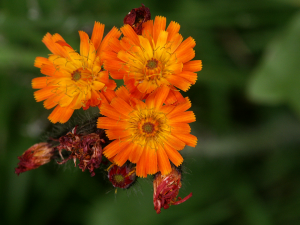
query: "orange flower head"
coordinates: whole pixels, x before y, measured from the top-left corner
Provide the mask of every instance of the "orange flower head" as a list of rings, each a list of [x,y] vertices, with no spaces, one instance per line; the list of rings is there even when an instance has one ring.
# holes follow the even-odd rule
[[[101,93],[107,90],[113,90],[116,86],[115,82],[109,79],[108,72],[102,70],[103,60],[100,53],[109,48],[108,41],[112,38],[119,38],[120,32],[114,27],[102,41],[104,25],[96,21],[91,39],[84,31],[79,31],[80,39],[80,55],[69,45],[65,41],[59,34],[50,35],[48,32],[43,39],[43,42],[52,53],[48,58],[41,57],[37,57],[35,61],[35,66],[41,69],[41,73],[47,76],[34,78],[32,81],[32,88],[41,90],[35,91],[34,96],[37,102],[44,101],[44,108],[49,109],[56,107],[50,115],[49,120],[54,123],[58,122],[63,123],[67,122],[75,110],[82,107],[86,110],[90,106],[98,106],[101,102]]]
[[[166,29],[166,17],[156,16],[154,23],[152,19],[143,24],[142,35],[137,35],[133,28],[128,24],[123,26],[121,30],[124,36],[120,41],[116,38],[112,39],[110,45],[113,46],[110,53],[103,56],[106,60],[104,64],[106,69],[110,71],[111,76],[115,79],[124,79],[125,84],[130,92],[134,96],[145,96],[153,91],[162,85],[172,87],[166,102],[171,104],[178,100],[184,103],[184,99],[174,86],[184,91],[188,90],[192,84],[196,84],[197,76],[196,72],[202,70],[202,64],[200,60],[195,60],[191,61],[195,56],[194,48],[195,44],[194,39],[190,37],[183,41],[183,37],[178,33],[181,25],[172,21]]]
[[[187,145],[195,147],[197,142],[197,138],[190,134],[191,129],[188,123],[195,121],[195,114],[191,111],[186,111],[192,106],[187,97],[184,103],[173,105],[163,105],[169,93],[170,89],[164,85],[152,93],[146,98],[145,102],[137,99],[131,98],[128,90],[124,87],[119,88],[116,92],[116,97],[112,100],[110,104],[103,103],[100,108],[100,113],[107,117],[99,117],[97,127],[99,128],[106,129],[107,138],[114,141],[102,149],[105,156],[119,166],[121,166],[128,160],[133,163],[136,163],[136,176],[145,177],[149,174],[154,174],[160,171],[164,176],[172,171],[170,161],[178,167],[184,160],[179,152]]]

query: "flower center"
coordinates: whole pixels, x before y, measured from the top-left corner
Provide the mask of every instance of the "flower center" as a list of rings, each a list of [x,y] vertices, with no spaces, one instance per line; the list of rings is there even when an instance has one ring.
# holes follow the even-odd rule
[[[153,69],[157,68],[158,64],[158,60],[152,58],[152,59],[147,61],[146,67],[149,69]]]
[[[117,174],[115,175],[114,176],[114,181],[119,184],[120,183],[124,182],[125,179],[123,175]]]
[[[72,74],[72,81],[73,79],[76,83],[81,77],[81,73],[80,72],[76,70],[76,72],[75,70]]]
[[[154,124],[153,124],[149,122],[145,123],[142,127],[142,130],[146,133],[148,134],[153,133],[154,129]]]

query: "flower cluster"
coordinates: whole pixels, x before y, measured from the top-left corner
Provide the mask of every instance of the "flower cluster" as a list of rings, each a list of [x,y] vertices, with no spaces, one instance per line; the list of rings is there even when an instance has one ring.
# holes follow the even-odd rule
[[[90,107],[98,107],[101,115],[93,125],[93,129],[87,132],[77,132],[82,126],[75,126],[72,130],[61,135],[57,138],[50,138],[47,142],[34,145],[21,156],[19,166],[16,170],[17,174],[36,168],[48,162],[53,158],[62,158],[56,163],[63,164],[72,159],[75,165],[78,160],[81,171],[89,170],[92,177],[104,162],[112,164],[106,170],[108,179],[115,188],[129,189],[137,178],[145,178],[149,175],[154,175],[154,208],[159,214],[162,207],[166,209],[171,205],[177,205],[187,200],[192,194],[183,199],[177,198],[181,184],[181,171],[178,169],[184,160],[179,152],[187,146],[196,147],[197,139],[194,135],[190,134],[191,130],[189,123],[196,121],[194,113],[190,111],[191,103],[188,97],[183,97],[180,91],[186,92],[197,80],[197,72],[202,69],[201,60],[193,60],[195,56],[195,41],[191,36],[184,40],[179,31],[181,26],[173,21],[167,26],[166,17],[158,16],[151,20],[150,10],[142,4],[143,7],[132,9],[124,19],[124,26],[118,30],[115,26],[104,36],[104,25],[99,22],[95,22],[91,38],[84,31],[79,31],[80,41],[80,49],[77,53],[59,34],[52,35],[47,33],[43,39],[43,43],[47,46],[51,53],[48,58],[37,57],[34,65],[39,68],[44,76],[32,79],[32,88],[39,89],[33,93],[37,102],[44,101],[44,108],[49,109],[54,108],[48,119],[53,123],[66,123],[71,117],[74,110],[82,108],[86,110]],[[124,86],[117,87],[115,80],[123,80]]]

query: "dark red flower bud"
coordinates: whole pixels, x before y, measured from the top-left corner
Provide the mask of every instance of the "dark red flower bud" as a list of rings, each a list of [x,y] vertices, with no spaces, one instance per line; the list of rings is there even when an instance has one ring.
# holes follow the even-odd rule
[[[132,9],[125,17],[124,20],[124,24],[129,24],[139,36],[140,35],[142,34],[142,27],[145,22],[151,19],[151,14],[149,8],[145,7],[142,3],[142,7]]]
[[[108,177],[114,187],[117,188],[127,189],[135,180],[136,178],[135,168],[125,163],[122,167],[120,167],[116,165],[113,164],[108,170]]]
[[[24,152],[23,155],[18,157],[20,161],[17,168],[15,168],[15,173],[18,175],[29,170],[35,169],[49,162],[51,162],[50,161],[54,154],[54,150],[48,143],[44,142],[40,143],[38,143],[34,145]]]
[[[153,183],[154,190],[153,197],[154,208],[158,215],[161,211],[161,208],[168,209],[170,205],[176,205],[180,204],[184,202],[191,197],[192,197],[192,193],[189,194],[189,195],[182,199],[179,196],[177,199],[177,196],[181,187],[181,172],[175,168],[173,167],[171,172],[167,175],[163,175],[159,172],[156,174]]]
[[[92,133],[85,135],[75,133],[77,128],[76,126],[72,131],[63,136],[59,138],[60,145],[56,147],[61,155],[62,150],[66,150],[72,153],[67,158],[62,161],[58,164],[63,164],[72,158],[76,167],[76,159],[80,160],[79,161],[79,167],[83,172],[87,168],[91,174],[91,177],[95,175],[94,169],[99,168],[102,160],[102,144],[106,142],[100,137],[105,134],[103,130],[96,133]]]

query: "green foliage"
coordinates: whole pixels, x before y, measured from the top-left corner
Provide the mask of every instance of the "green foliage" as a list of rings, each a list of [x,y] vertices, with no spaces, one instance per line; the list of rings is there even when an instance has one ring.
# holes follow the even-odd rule
[[[288,25],[287,28],[282,31],[275,40],[270,43],[267,49],[265,56],[262,60],[261,64],[257,69],[249,86],[249,93],[250,97],[259,102],[271,103],[272,104],[285,103],[291,106],[298,114],[300,117],[300,78],[298,68],[299,68],[300,50],[300,14],[297,14]]]

